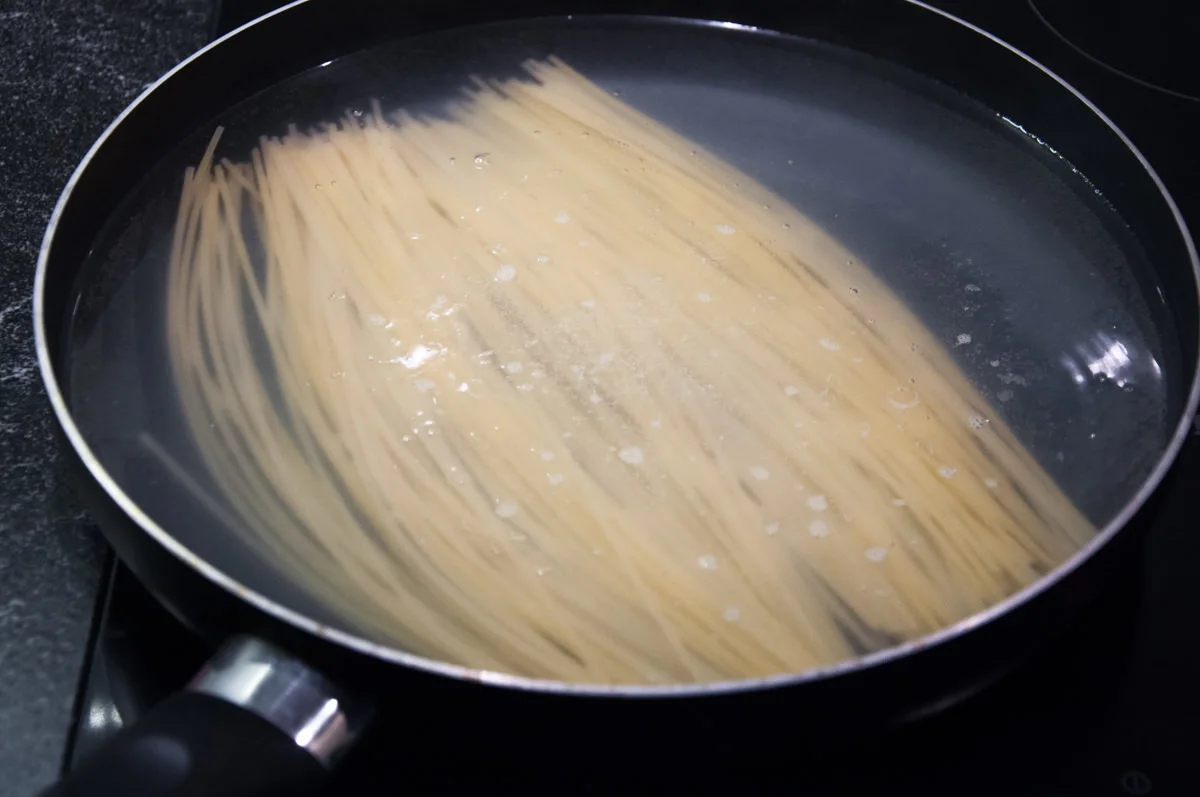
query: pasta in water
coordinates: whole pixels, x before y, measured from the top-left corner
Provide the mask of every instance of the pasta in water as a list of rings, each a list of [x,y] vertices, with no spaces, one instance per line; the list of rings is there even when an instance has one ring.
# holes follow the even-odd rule
[[[1094,531],[912,315],[854,256],[768,190],[553,60],[527,63],[528,78],[478,83],[436,118],[374,112],[316,130],[263,139],[248,162],[218,161],[214,144],[185,178],[170,266],[167,327],[173,374],[192,436],[239,528],[260,552],[366,636],[421,654],[481,669],[586,683],[700,682],[802,671],[927,634],[985,608],[1035,580],[1080,547]]]

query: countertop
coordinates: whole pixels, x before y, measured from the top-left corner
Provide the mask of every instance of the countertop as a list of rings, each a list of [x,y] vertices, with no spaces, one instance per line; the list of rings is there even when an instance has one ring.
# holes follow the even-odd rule
[[[0,507],[0,797],[32,794],[55,778],[61,762],[96,599],[105,549],[99,534],[74,501],[55,454],[50,413],[36,365],[32,343],[31,292],[37,252],[51,209],[76,164],[105,127],[146,85],[205,42],[209,0],[0,0],[0,185]]]

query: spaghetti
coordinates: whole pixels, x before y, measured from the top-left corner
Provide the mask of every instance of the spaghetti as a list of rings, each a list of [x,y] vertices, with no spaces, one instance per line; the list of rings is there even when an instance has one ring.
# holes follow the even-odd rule
[[[479,668],[590,683],[697,682],[799,671],[921,636],[977,612],[1030,583],[1081,546],[1094,530],[980,397],[937,342],[855,257],[771,192],[553,60],[526,64],[529,79],[476,83],[439,118],[375,112],[310,131],[263,139],[248,162],[216,161],[214,144],[185,179],[170,266],[167,330],[174,377],[192,435],[240,528],[256,548],[362,632],[420,654]]]

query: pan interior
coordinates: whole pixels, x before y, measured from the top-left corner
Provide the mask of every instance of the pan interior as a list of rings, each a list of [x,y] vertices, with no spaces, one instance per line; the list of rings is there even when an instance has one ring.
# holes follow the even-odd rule
[[[1180,391],[1177,346],[1152,272],[1120,218],[1104,199],[1104,175],[1080,175],[1049,149],[995,112],[892,65],[807,40],[692,23],[577,18],[480,26],[411,39],[333,61],[264,91],[214,119],[147,172],[138,189],[116,210],[81,273],[67,340],[70,408],[94,455],[146,514],[196,554],[270,599],[328,624],[345,624],[244,545],[228,528],[220,504],[197,500],[197,494],[217,495],[184,426],[170,374],[163,332],[165,273],[183,170],[197,161],[217,124],[226,128],[219,154],[241,161],[264,134],[275,135],[369,109],[371,103],[435,114],[474,75],[510,78],[523,60],[557,55],[626,102],[695,141],[790,202],[860,258],[910,307],[1078,508],[1099,527],[1133,497],[1166,445]],[[172,455],[188,478],[167,469],[144,445],[148,435]]]

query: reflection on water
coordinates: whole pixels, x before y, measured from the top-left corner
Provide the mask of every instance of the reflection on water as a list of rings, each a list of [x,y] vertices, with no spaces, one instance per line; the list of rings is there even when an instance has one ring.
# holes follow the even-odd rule
[[[1062,363],[1066,367],[1075,383],[1081,385],[1093,378],[1110,380],[1119,387],[1133,386],[1141,381],[1139,377],[1149,377],[1155,381],[1161,379],[1161,369],[1156,359],[1147,352],[1142,352],[1135,346],[1100,331],[1090,340],[1076,346],[1074,353],[1064,353]]]

